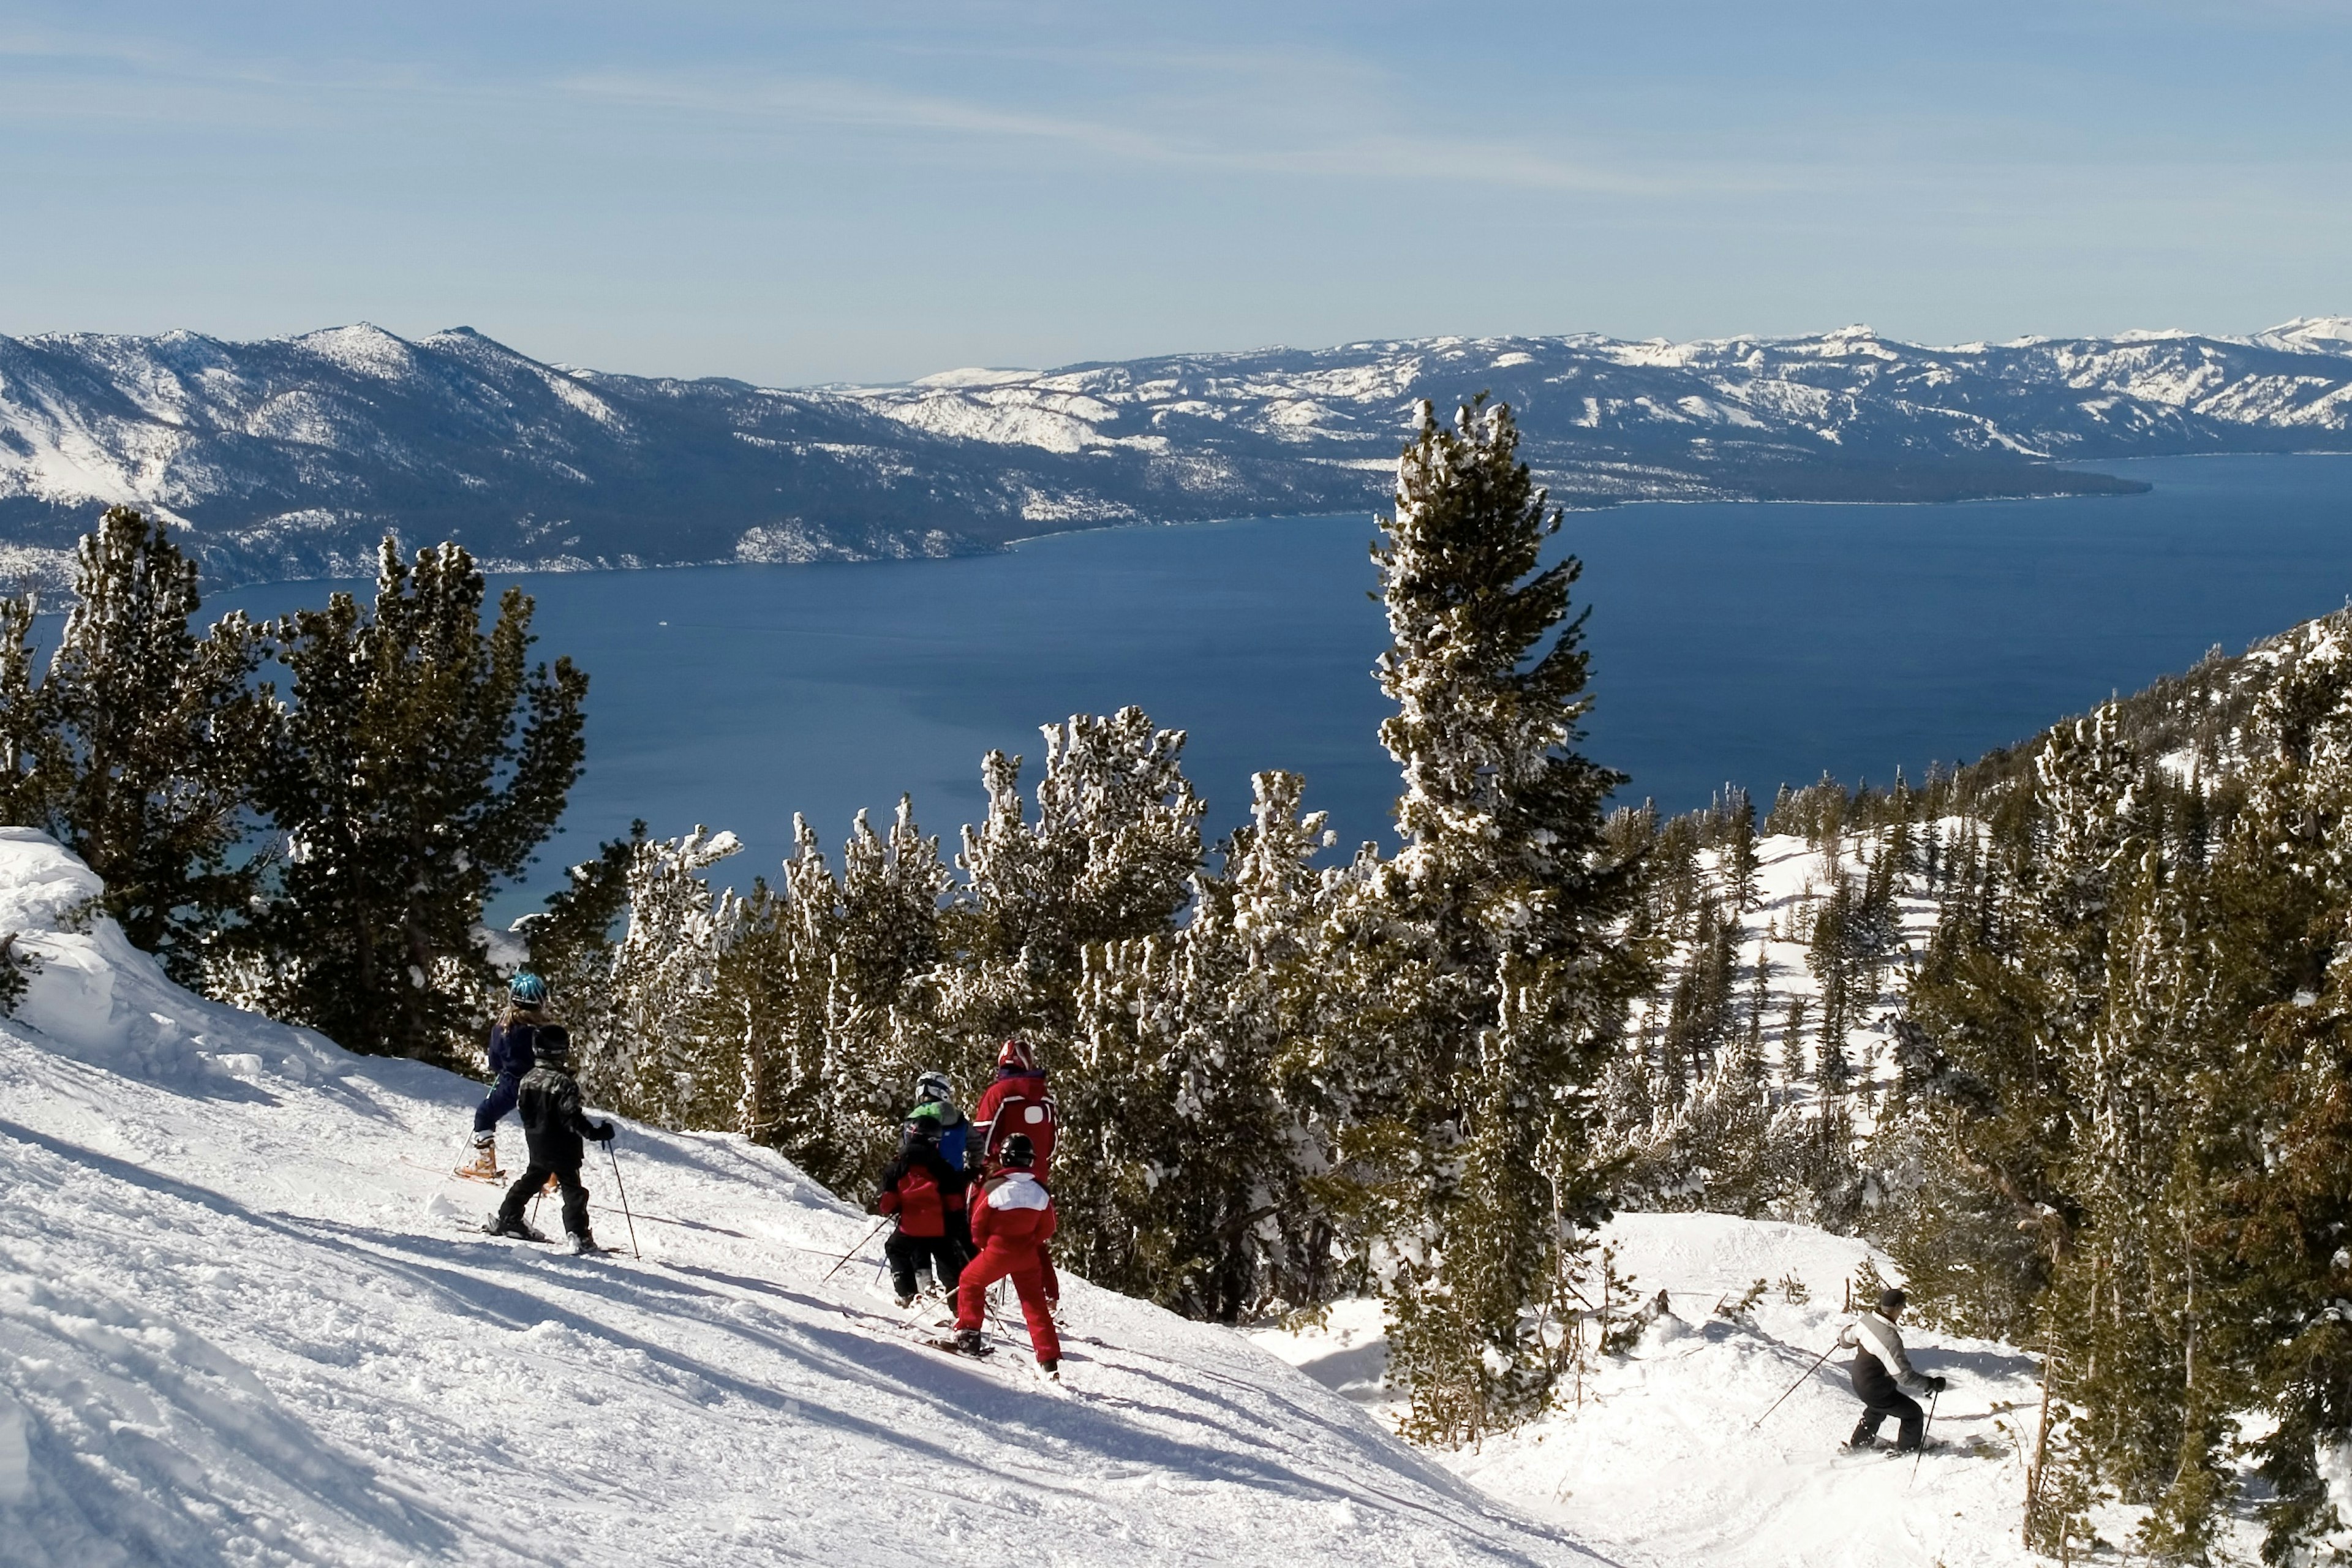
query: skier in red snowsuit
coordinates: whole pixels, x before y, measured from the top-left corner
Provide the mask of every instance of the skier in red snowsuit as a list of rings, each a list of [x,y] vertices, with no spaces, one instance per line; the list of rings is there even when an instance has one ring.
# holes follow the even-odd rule
[[[1003,1162],[1001,1152],[1004,1142],[1016,1132],[1027,1136],[1035,1152],[1034,1175],[1042,1182],[1048,1182],[1056,1131],[1056,1107],[1048,1089],[1045,1071],[1034,1064],[1033,1054],[1024,1041],[1007,1040],[1000,1052],[995,1079],[986,1089],[970,1117],[981,1170],[992,1170]]]
[[[1057,1110],[1043,1069],[1037,1067],[1029,1047],[1018,1038],[1006,1041],[1000,1052],[996,1076],[971,1114],[972,1135],[966,1151],[976,1173],[992,1173],[1003,1164],[1003,1150],[1015,1134],[1026,1138],[1034,1153],[1033,1174],[1039,1183],[1048,1183],[1057,1128]],[[1041,1248],[1039,1259],[1045,1299],[1050,1306],[1059,1303],[1058,1278],[1050,1258]]]
[[[1038,1364],[1048,1375],[1058,1375],[1059,1343],[1043,1282],[1044,1247],[1057,1226],[1051,1196],[1032,1172],[1035,1152],[1026,1134],[1008,1135],[998,1152],[1003,1169],[985,1182],[972,1205],[971,1229],[980,1255],[963,1268],[959,1289],[958,1350],[980,1354],[987,1289],[1000,1279],[1011,1277],[1021,1303]]]

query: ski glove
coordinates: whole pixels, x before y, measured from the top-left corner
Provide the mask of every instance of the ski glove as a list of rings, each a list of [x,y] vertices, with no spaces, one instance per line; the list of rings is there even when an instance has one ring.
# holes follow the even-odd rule
[[[1939,1394],[1948,1390],[1948,1383],[1945,1377],[1938,1375],[1929,1377],[1927,1381],[1928,1390],[1933,1394]]]
[[[616,1129],[612,1121],[606,1121],[599,1123],[590,1131],[589,1136],[595,1141],[602,1142],[608,1142],[614,1137]]]

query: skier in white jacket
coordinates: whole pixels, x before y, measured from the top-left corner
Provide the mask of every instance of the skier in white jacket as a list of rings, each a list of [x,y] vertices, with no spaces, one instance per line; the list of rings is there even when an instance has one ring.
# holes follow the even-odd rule
[[[1921,1375],[1909,1363],[1896,1322],[1908,1300],[1903,1290],[1890,1288],[1881,1293],[1876,1310],[1864,1312],[1841,1332],[1836,1346],[1856,1351],[1851,1367],[1853,1387],[1866,1407],[1847,1446],[1854,1450],[1874,1447],[1882,1422],[1891,1415],[1901,1423],[1895,1453],[1916,1451],[1923,1438],[1924,1413],[1911,1393],[1940,1394],[1948,1385],[1944,1377]]]

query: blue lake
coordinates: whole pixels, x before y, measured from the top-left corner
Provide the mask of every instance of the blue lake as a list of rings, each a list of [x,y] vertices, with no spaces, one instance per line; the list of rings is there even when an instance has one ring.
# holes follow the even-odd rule
[[[1298,770],[1347,844],[1384,834],[1396,776],[1374,733],[1387,708],[1368,671],[1386,637],[1366,552],[1374,532],[1369,515],[1129,529],[1047,537],[998,555],[942,561],[529,577],[544,653],[567,652],[592,674],[588,771],[530,885],[499,900],[501,919],[526,912],[576,859],[641,816],[662,836],[701,823],[738,831],[750,852],[721,870],[740,883],[775,866],[800,811],[835,846],[860,805],[885,816],[905,790],[926,829],[953,838],[982,805],[978,760],[992,746],[1042,760],[1041,723],[1133,702],[1191,736],[1185,755],[1217,833],[1245,817],[1251,771]],[[2145,496],[1935,506],[1775,504],[1639,505],[1570,516],[1559,544],[1583,556],[1595,698],[1588,751],[1633,777],[1620,798],[1690,808],[1728,779],[1759,792],[1830,773],[1883,780],[2017,740],[2107,695],[2342,605],[2352,592],[2352,456],[2156,459],[2105,467],[2153,483]],[[221,596],[259,614],[320,600],[320,584],[277,584]]]

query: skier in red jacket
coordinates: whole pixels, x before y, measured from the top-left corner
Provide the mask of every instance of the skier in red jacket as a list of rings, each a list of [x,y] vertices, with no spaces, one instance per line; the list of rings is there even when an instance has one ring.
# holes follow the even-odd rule
[[[1003,1163],[1003,1151],[1013,1136],[1025,1137],[1034,1152],[1033,1174],[1040,1184],[1050,1182],[1050,1167],[1057,1130],[1057,1107],[1048,1088],[1046,1077],[1025,1041],[1008,1039],[1000,1051],[996,1076],[970,1116],[973,1132],[966,1154],[978,1173],[992,1173]],[[1049,1308],[1059,1305],[1058,1278],[1049,1256],[1041,1248],[1038,1256],[1044,1294]]]
[[[1003,1169],[985,1182],[973,1206],[971,1228],[980,1254],[962,1272],[959,1298],[957,1350],[974,1354],[985,1353],[981,1332],[987,1289],[1000,1279],[1011,1277],[1020,1300],[1038,1364],[1048,1376],[1058,1376],[1059,1343],[1043,1283],[1044,1246],[1057,1226],[1051,1196],[1032,1172],[1035,1153],[1027,1134],[1008,1135],[998,1151]]]
[[[953,1295],[965,1259],[957,1225],[966,1205],[966,1173],[945,1160],[936,1144],[941,1128],[935,1115],[919,1114],[909,1120],[899,1153],[882,1173],[876,1207],[879,1214],[897,1216],[897,1226],[884,1247],[900,1307],[911,1305],[918,1292],[918,1270],[929,1270],[943,1291]]]

